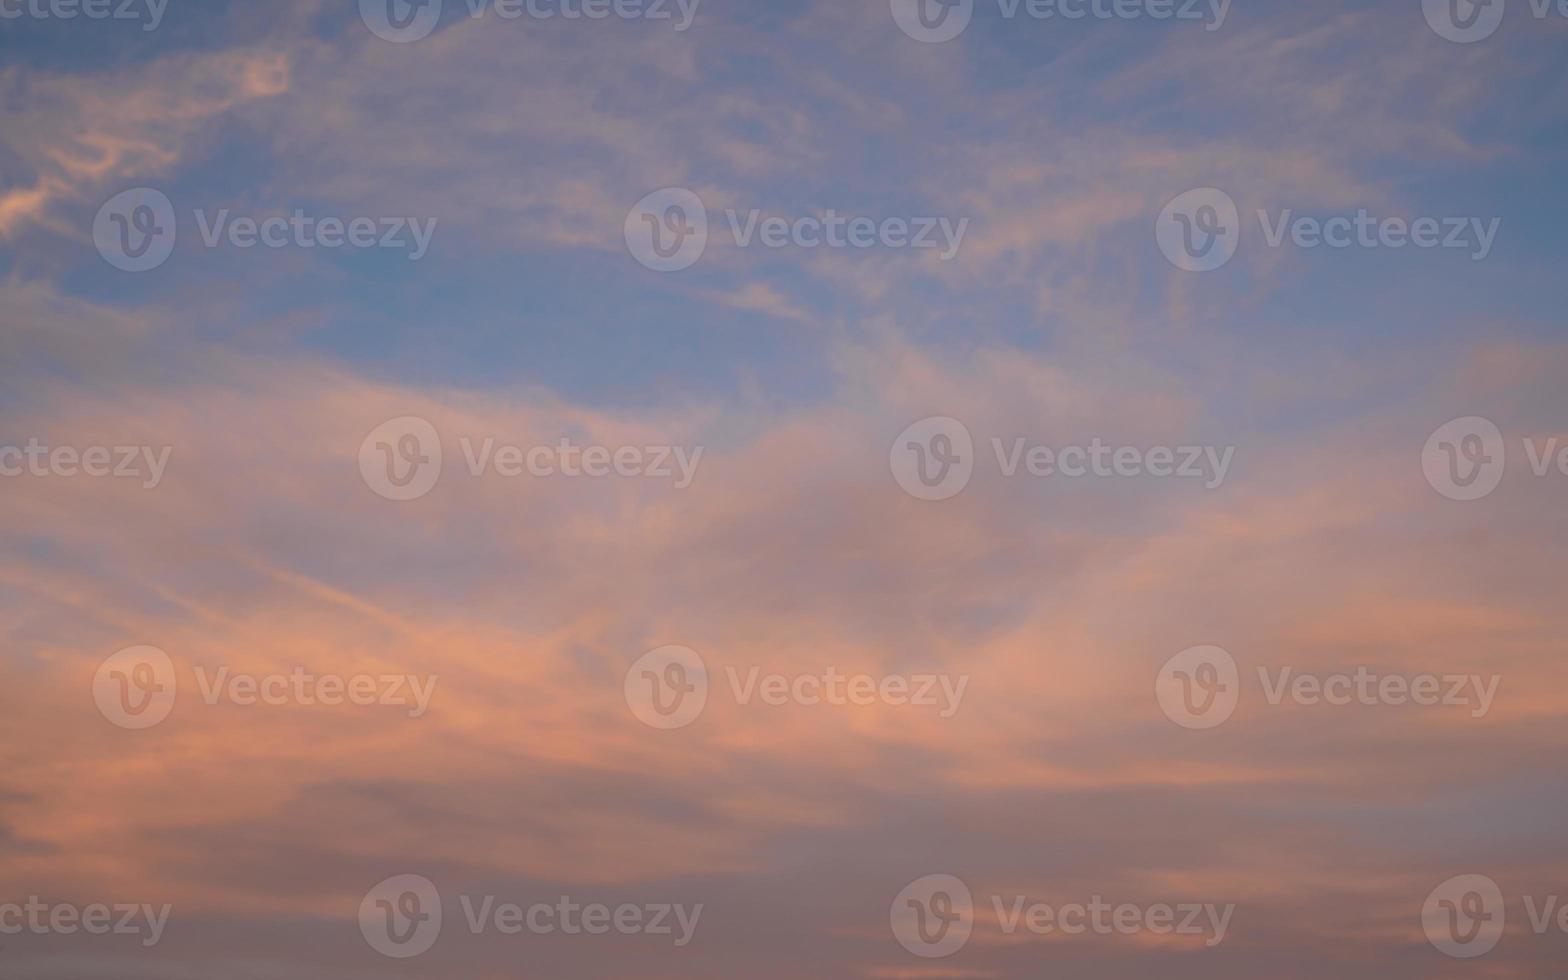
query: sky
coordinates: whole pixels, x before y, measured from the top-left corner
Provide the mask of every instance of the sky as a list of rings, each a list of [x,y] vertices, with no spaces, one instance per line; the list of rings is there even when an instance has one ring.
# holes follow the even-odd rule
[[[0,975],[55,980],[474,978],[1250,979],[1511,980],[1558,975],[1568,960],[1564,557],[1568,557],[1568,192],[1568,9],[1538,0],[1200,0],[272,0],[0,0]]]

